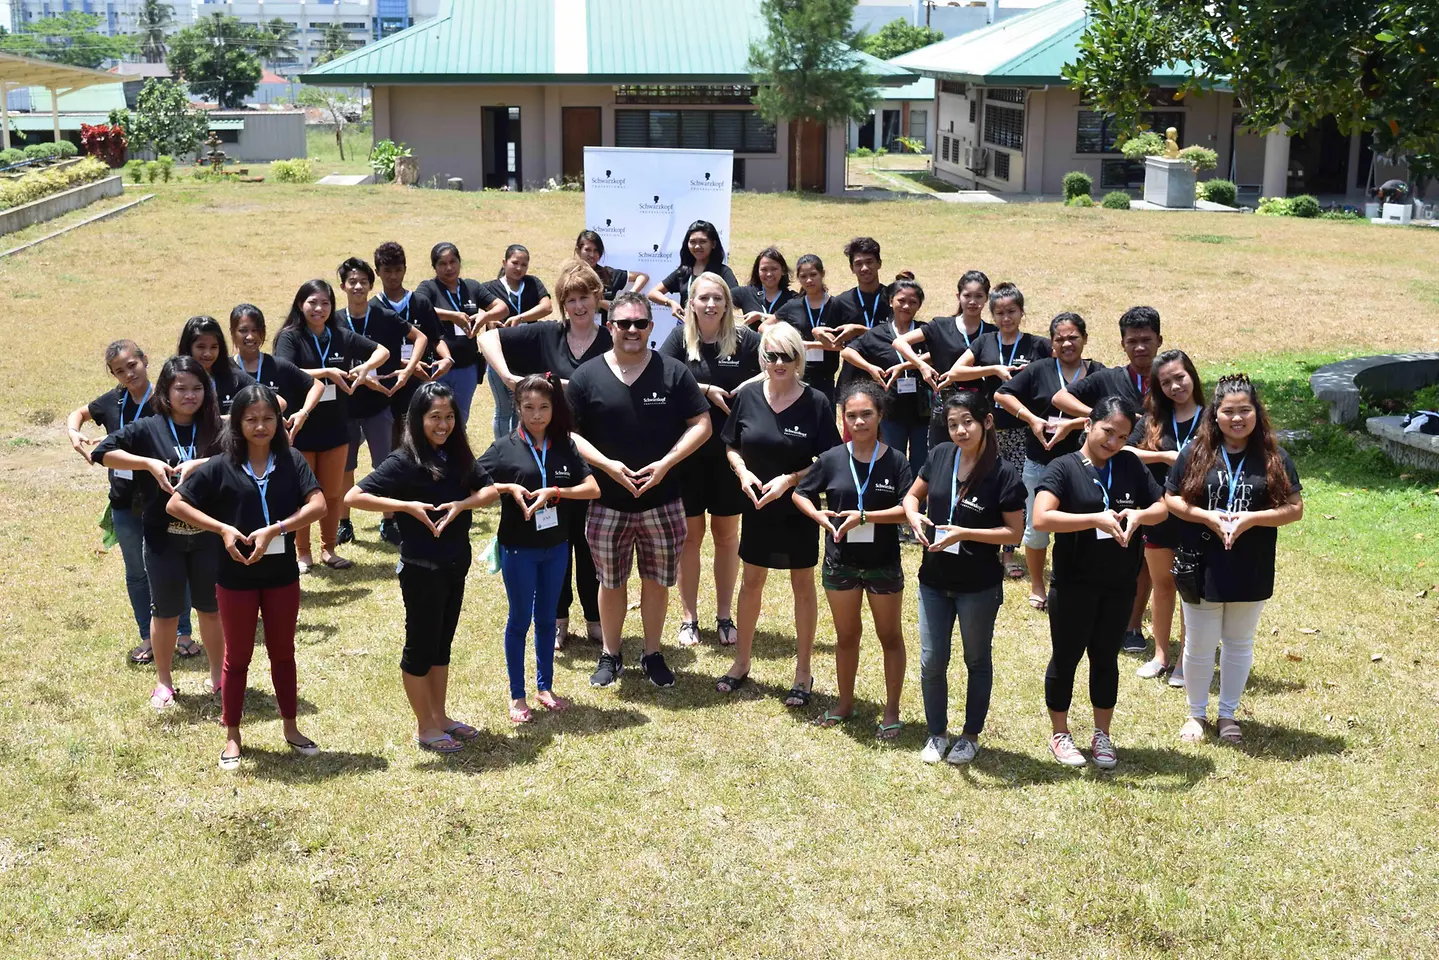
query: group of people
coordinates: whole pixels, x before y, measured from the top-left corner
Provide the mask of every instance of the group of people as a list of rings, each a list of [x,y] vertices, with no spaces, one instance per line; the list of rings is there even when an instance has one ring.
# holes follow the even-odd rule
[[[815,721],[826,728],[852,719],[865,605],[882,650],[886,699],[875,736],[897,736],[905,666],[902,543],[921,548],[917,610],[927,761],[971,762],[991,705],[993,635],[1005,578],[1029,579],[1029,607],[1048,616],[1053,651],[1044,677],[1053,757],[1064,765],[1117,765],[1111,730],[1121,649],[1148,650],[1139,624],[1151,607],[1155,649],[1138,674],[1183,686],[1189,703],[1181,739],[1242,739],[1235,713],[1251,667],[1258,616],[1273,589],[1277,528],[1302,517],[1299,477],[1269,423],[1255,385],[1243,374],[1223,377],[1209,395],[1185,352],[1164,349],[1157,311],[1133,306],[1118,321],[1123,368],[1086,360],[1087,322],[1075,312],[1055,314],[1044,337],[1024,330],[1024,294],[972,270],[960,276],[954,314],[921,319],[926,291],[908,272],[884,285],[880,243],[860,236],[842,248],[856,285],[832,295],[821,257],[760,250],[744,283],[731,272],[715,226],[699,220],[688,229],[679,268],[660,281],[605,265],[601,236],[584,230],[550,290],[529,272],[529,251],[510,245],[493,281],[466,279],[454,243],[431,249],[434,276],[407,290],[405,251],[392,242],[339,265],[340,294],[323,278],[300,285],[269,355],[262,311],[241,303],[223,327],[208,315],[190,319],[152,386],[145,352],[128,339],[109,345],[104,361],[119,385],[70,415],[70,442],[83,457],[112,470],[109,512],[141,641],[130,659],[156,666],[150,705],[161,711],[174,702],[173,655],[197,655],[187,616],[194,609],[227,734],[219,765],[239,765],[241,707],[260,617],[287,742],[303,755],[319,748],[296,727],[295,629],[304,572],[352,565],[336,551],[354,536],[349,510],[381,513],[380,538],[397,545],[406,634],[399,666],[421,749],[452,754],[479,732],[446,712],[448,669],[472,558],[472,511],[500,502],[495,550],[509,605],[504,634],[512,722],[532,721],[532,705],[561,712],[570,704],[553,691],[554,653],[570,638],[569,611],[578,593],[587,636],[602,646],[590,684],[608,688],[621,680],[629,577],[638,558],[642,675],[659,688],[676,683],[661,646],[671,586],[680,585],[679,645],[701,644],[700,580],[713,579],[715,637],[734,657],[713,687],[726,695],[746,687],[768,572],[787,571],[797,647],[786,707],[806,709],[815,693],[816,565],[834,623],[837,698]],[[1077,666],[1087,653],[1094,726],[1086,759],[1067,722]],[[494,401],[493,443],[477,456],[465,430],[473,397],[487,372]],[[951,735],[948,686],[956,621],[967,676],[963,727]],[[657,304],[681,320],[657,351],[649,347]],[[1182,599],[1182,654],[1169,650],[1177,597]],[[1221,658],[1217,721],[1207,718],[1216,657]],[[359,447],[367,446],[374,469],[355,484]],[[701,547],[707,532],[714,548],[710,577],[704,576]],[[526,637],[534,636],[535,678],[528,686]],[[89,419],[108,432],[98,444],[80,430]],[[320,523],[318,564],[310,527]]]

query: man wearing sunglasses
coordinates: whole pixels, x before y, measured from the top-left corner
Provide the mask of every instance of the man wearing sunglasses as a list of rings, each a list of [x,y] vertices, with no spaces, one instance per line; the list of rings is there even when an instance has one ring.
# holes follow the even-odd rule
[[[641,666],[648,679],[658,687],[672,687],[675,678],[659,650],[670,588],[675,584],[686,531],[685,516],[675,466],[702,447],[712,430],[708,402],[686,365],[651,350],[648,342],[653,322],[650,304],[642,294],[626,291],[613,299],[608,321],[614,344],[608,352],[582,364],[571,377],[565,394],[575,419],[573,437],[582,456],[596,469],[602,495],[589,509],[586,532],[599,581],[599,602],[603,650],[590,684],[607,688],[618,681],[622,668],[621,638],[627,609],[627,585],[634,556],[638,553],[644,645]]]

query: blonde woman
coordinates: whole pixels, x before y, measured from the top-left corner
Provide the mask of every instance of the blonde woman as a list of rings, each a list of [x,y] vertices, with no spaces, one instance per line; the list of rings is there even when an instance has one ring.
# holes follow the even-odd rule
[[[705,517],[708,513],[713,536],[716,628],[720,644],[727,646],[737,643],[738,632],[731,613],[739,565],[739,518],[747,501],[736,475],[728,469],[722,435],[736,390],[746,381],[758,375],[760,334],[736,324],[730,288],[721,276],[707,271],[694,280],[681,325],[675,328],[660,349],[660,353],[687,365],[708,401],[713,433],[703,446],[681,465],[681,492],[685,510],[687,534],[680,562],[679,585],[683,614],[677,641],[685,647],[700,643],[698,601],[702,543],[705,535]]]

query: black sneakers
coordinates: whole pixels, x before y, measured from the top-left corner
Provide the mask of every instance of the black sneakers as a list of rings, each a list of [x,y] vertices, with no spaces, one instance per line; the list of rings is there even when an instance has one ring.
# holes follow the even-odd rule
[[[347,544],[354,541],[354,530],[352,522],[348,517],[340,520],[338,527],[336,539],[337,544]]]
[[[618,682],[622,669],[622,655],[602,652],[598,661],[597,668],[590,678],[591,687],[609,687]]]
[[[402,545],[402,537],[398,523],[395,519],[382,519],[379,528],[379,535],[381,540],[398,547]]]
[[[641,666],[645,674],[652,684],[660,688],[668,688],[674,686],[675,682],[674,674],[667,665],[662,654],[657,651],[641,657]]]

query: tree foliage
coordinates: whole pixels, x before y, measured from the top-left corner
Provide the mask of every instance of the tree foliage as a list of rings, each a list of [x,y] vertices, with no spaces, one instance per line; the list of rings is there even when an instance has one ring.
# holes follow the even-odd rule
[[[207,133],[207,119],[203,113],[190,107],[184,88],[174,81],[162,78],[152,78],[147,80],[137,98],[135,111],[127,128],[131,149],[148,149],[156,155],[182,155],[195,151]]]
[[[299,48],[294,38],[294,29],[282,17],[275,17],[255,30],[254,53],[263,60],[271,62],[293,60],[298,57]]]
[[[863,36],[861,40],[861,49],[877,58],[887,60],[943,40],[944,33],[926,26],[912,26],[904,18],[897,18],[884,25],[880,30],[873,34]]]
[[[321,46],[322,52],[316,61],[317,65],[327,63],[342,56],[354,47],[348,33],[339,23],[331,21],[325,25],[321,38]]]
[[[197,20],[193,26],[180,30],[171,37],[168,61],[172,73],[183,78],[191,91],[200,98],[214,101],[223,107],[238,108],[253,93],[263,74],[260,62],[253,49],[266,43],[257,30],[231,16],[217,13]]]
[[[363,108],[362,102],[341,89],[309,87],[299,92],[296,98],[297,104],[325,110],[335,126],[335,134],[341,162],[345,160],[343,137],[343,130],[350,121],[351,116],[361,113]]]
[[[50,60],[54,62],[78,67],[97,68],[107,60],[118,60],[133,54],[138,49],[134,38],[126,35],[108,36],[100,32],[102,16],[76,11],[67,11],[56,15],[45,17],[28,24],[23,32],[0,36],[0,52]]]
[[[167,51],[167,34],[175,23],[173,6],[160,0],[145,0],[135,18],[140,53],[146,63],[164,63]]]

